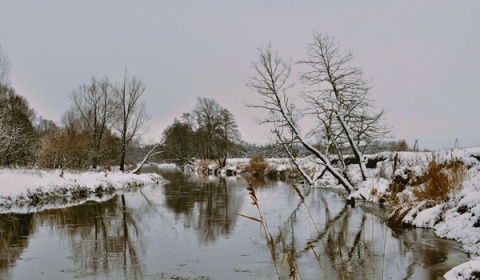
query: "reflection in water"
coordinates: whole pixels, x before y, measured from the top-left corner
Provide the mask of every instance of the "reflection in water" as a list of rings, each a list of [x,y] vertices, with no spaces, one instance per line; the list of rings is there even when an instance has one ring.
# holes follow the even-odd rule
[[[18,215],[12,214],[4,214],[0,216],[0,279],[8,279],[10,276],[8,268],[16,263],[15,262],[19,257],[23,251],[28,245],[28,241],[27,237],[33,232],[32,220],[33,214],[22,214]]]
[[[299,201],[289,217],[285,222],[277,224],[279,229],[276,237],[277,259],[285,259],[284,244],[286,239],[290,257],[294,259],[295,265],[294,269],[297,276],[306,279],[315,279],[315,277],[334,279],[443,279],[442,275],[454,266],[466,260],[467,255],[462,252],[459,244],[450,240],[443,240],[435,237],[432,231],[420,229],[389,229],[381,219],[368,211],[369,206],[351,209],[341,196],[321,189],[309,189],[304,193],[307,205],[313,205],[317,207],[309,207],[310,215],[304,205]],[[288,275],[290,267],[284,267],[283,275]],[[271,221],[267,219],[270,228],[273,228]],[[305,227],[306,222],[310,224],[309,228]]]
[[[166,205],[175,212],[176,219],[182,219],[186,228],[192,227],[198,231],[200,241],[205,243],[212,242],[220,235],[229,235],[233,228],[238,217],[238,213],[245,197],[230,185],[236,184],[236,178],[231,178],[227,181],[226,177],[206,176],[192,175],[188,177],[180,176],[175,172],[169,173],[164,171],[163,176],[172,183],[165,185],[164,191],[166,199]]]
[[[166,184],[147,186],[140,190],[116,195],[106,202],[90,202],[77,206],[28,214],[0,214],[0,279],[21,279],[35,275],[40,279],[91,278],[97,279],[277,279],[268,249],[258,223],[239,217],[238,213],[256,217],[256,209],[250,203],[246,189],[248,181],[239,177],[184,176],[173,170],[161,174],[171,182]],[[377,208],[365,204],[353,209],[347,206],[342,195],[319,189],[304,189],[303,194],[309,207],[314,224],[298,196],[287,183],[250,178],[250,183],[255,189],[262,213],[276,242],[278,260],[284,259],[283,244],[289,248],[288,253],[294,260],[303,279],[434,279],[467,258],[456,243],[432,237],[432,232],[418,229],[391,229],[385,226]],[[289,272],[288,266],[279,261],[280,271],[286,276]]]

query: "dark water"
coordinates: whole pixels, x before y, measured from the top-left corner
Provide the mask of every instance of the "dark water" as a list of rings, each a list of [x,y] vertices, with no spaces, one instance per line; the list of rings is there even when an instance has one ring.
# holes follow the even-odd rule
[[[437,279],[452,267],[466,260],[467,256],[456,242],[436,238],[431,230],[412,229],[392,230],[382,223],[383,210],[359,203],[353,209],[347,206],[342,195],[319,189],[302,189],[307,207],[301,203],[298,195],[289,184],[278,181],[252,180],[259,203],[259,207],[273,240],[274,252],[269,249],[264,233],[258,222],[239,216],[239,214],[259,218],[258,211],[249,197],[246,180],[239,177],[217,177],[185,176],[172,170],[161,173],[171,182],[164,185],[149,185],[137,191],[120,194],[105,202],[92,202],[72,207],[27,214],[0,214],[0,279],[279,279],[288,279],[290,259],[297,274],[307,279]]]

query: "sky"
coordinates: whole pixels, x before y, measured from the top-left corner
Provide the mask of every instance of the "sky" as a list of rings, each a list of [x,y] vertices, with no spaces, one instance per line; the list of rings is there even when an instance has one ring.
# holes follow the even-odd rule
[[[306,58],[306,46],[313,40],[312,32],[319,32],[336,38],[342,51],[352,51],[354,58],[351,65],[362,68],[367,78],[371,78],[372,94],[376,106],[387,110],[386,123],[392,127],[395,139],[405,139],[411,147],[417,140],[419,148],[440,149],[453,147],[457,141],[460,147],[480,146],[479,119],[480,89],[480,1],[275,1],[271,0],[259,1],[107,1],[50,1],[0,0],[0,42],[2,53],[8,57],[12,65],[10,80],[17,93],[25,97],[38,114],[45,118],[58,122],[71,105],[70,93],[94,77],[120,81],[125,71],[142,80],[146,88],[143,98],[151,118],[148,123],[150,130],[143,138],[148,142],[158,141],[164,129],[184,113],[195,108],[197,97],[211,97],[234,115],[244,140],[255,143],[268,142],[269,126],[259,126],[254,120],[263,113],[258,109],[246,107],[245,103],[258,103],[260,98],[245,85],[248,76],[252,76],[251,62],[257,60],[257,49],[270,44],[279,55],[294,62]],[[291,73],[297,73],[295,63]]]

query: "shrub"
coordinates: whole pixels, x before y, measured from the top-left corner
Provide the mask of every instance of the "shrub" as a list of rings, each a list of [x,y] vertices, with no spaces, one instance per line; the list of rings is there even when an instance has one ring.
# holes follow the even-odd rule
[[[268,164],[263,157],[264,156],[259,155],[255,155],[253,156],[252,156],[247,167],[246,166],[246,171],[251,173],[255,175],[260,175],[264,174],[265,170],[269,167]]]
[[[431,200],[441,202],[447,201],[452,193],[458,188],[464,179],[465,175],[465,168],[462,162],[454,159],[449,161],[444,164],[439,164],[434,156],[422,174],[422,180],[423,184],[416,187],[413,191],[414,196],[419,200]]]

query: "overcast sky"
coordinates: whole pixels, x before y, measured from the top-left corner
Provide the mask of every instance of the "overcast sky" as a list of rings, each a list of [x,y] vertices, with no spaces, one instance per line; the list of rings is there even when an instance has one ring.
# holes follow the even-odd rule
[[[230,1],[14,1],[0,0],[0,46],[12,65],[10,79],[18,94],[25,96],[39,115],[58,122],[71,103],[69,96],[71,92],[94,77],[100,78],[107,76],[113,81],[120,81],[127,66],[130,75],[140,78],[146,86],[144,96],[151,119],[149,139],[158,140],[164,128],[183,113],[194,109],[197,96],[213,98],[235,116],[245,141],[261,143],[267,140],[268,127],[259,127],[254,121],[259,109],[248,108],[243,105],[259,99],[245,84],[248,76],[253,74],[249,64],[256,59],[256,48],[271,44],[281,57],[295,61],[306,57],[306,45],[311,42],[313,30],[336,37],[342,50],[351,50],[354,54],[353,66],[362,67],[366,76],[372,78],[372,93],[377,106],[388,110],[386,122],[392,127],[396,138],[407,140],[411,146],[417,138],[421,148],[445,148],[453,146],[457,138],[461,146],[480,145],[480,1]]]

